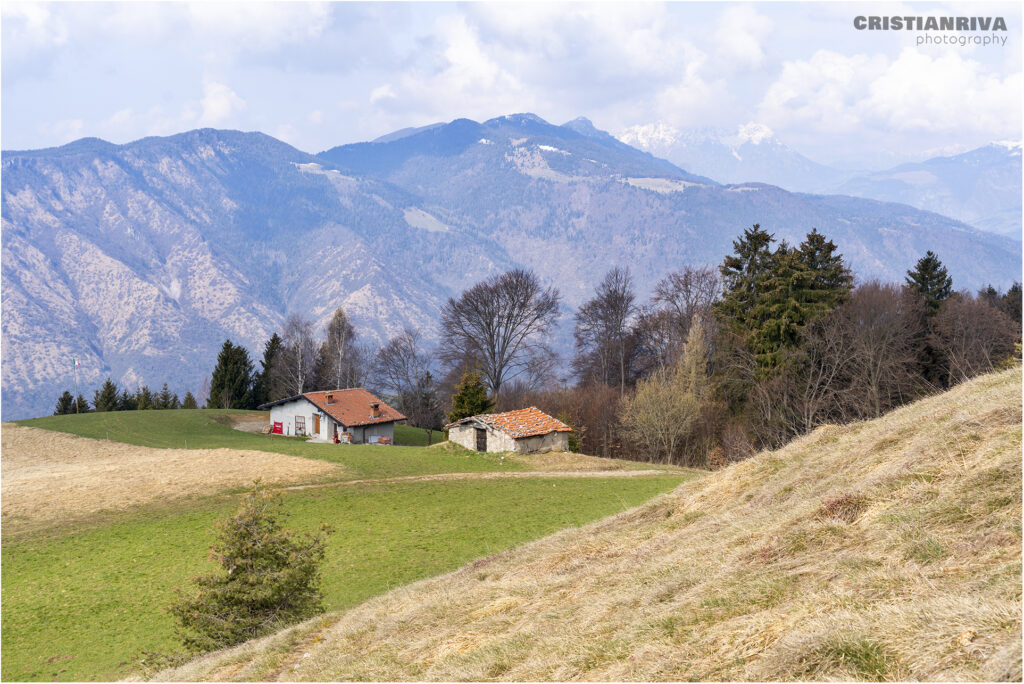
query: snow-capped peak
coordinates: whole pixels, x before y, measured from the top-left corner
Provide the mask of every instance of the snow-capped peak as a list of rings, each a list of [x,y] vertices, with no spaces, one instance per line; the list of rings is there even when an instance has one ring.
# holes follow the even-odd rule
[[[671,146],[679,139],[679,130],[669,124],[659,121],[659,122],[641,125],[635,125],[626,129],[617,136],[620,141],[626,144],[635,146],[641,149],[648,150],[655,148]]]
[[[749,122],[738,127],[737,135],[740,144],[748,142],[754,145],[758,145],[765,141],[771,141],[774,136],[773,131],[767,126],[754,122]]]
[[[992,146],[996,146],[1004,148],[1011,152],[1014,151],[1020,152],[1022,148],[1022,141],[1008,140],[1004,140],[1000,141],[995,141],[991,143]]]

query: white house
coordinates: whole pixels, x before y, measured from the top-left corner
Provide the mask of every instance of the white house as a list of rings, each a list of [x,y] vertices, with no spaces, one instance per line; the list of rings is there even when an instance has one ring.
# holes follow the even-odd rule
[[[355,443],[394,443],[394,423],[406,417],[363,388],[337,390],[309,392],[261,405],[260,409],[270,409],[270,425],[273,434],[309,436],[312,441],[332,443],[344,442]]]
[[[449,440],[469,449],[484,452],[497,452],[514,451],[520,453],[534,453],[550,451],[568,451],[568,438],[572,428],[534,407],[496,414],[483,414],[465,418],[450,424],[444,428],[449,431]]]

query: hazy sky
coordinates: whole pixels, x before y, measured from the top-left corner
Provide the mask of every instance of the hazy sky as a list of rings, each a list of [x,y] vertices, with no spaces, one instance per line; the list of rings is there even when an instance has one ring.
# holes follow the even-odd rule
[[[526,110],[557,124],[582,115],[617,136],[633,126],[718,127],[728,130],[753,122],[769,126],[782,141],[818,161],[868,167],[964,150],[995,140],[1022,138],[1021,14],[1020,3],[631,3],[627,4],[363,3],[2,3],[2,148],[21,149],[59,145],[89,135],[120,143],[150,135],[165,135],[204,126],[263,131],[310,152],[373,138],[396,129],[465,117],[478,120]],[[1005,45],[915,45],[922,31],[856,31],[852,20],[859,15],[1002,16],[1009,30],[962,34],[1005,38]]]

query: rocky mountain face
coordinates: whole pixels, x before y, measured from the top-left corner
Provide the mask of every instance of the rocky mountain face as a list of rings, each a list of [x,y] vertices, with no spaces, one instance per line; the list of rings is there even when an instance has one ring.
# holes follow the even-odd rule
[[[716,129],[679,130],[661,123],[632,127],[621,134],[621,140],[692,171],[729,183],[756,182],[770,183],[794,191],[827,194],[839,194],[900,203],[952,217],[982,230],[1021,240],[1022,186],[1021,143],[1017,142],[994,143],[957,155],[937,157],[876,172],[842,170],[815,162],[781,143],[767,127],[752,123],[731,131]]]
[[[665,273],[688,263],[718,264],[742,229],[757,221],[780,237],[796,243],[814,226],[834,239],[860,277],[896,280],[928,249],[937,250],[959,287],[1004,286],[1019,278],[1020,246],[944,217],[897,204],[797,194],[764,184],[720,185],[627,145],[580,119],[558,127],[531,115],[515,115],[480,123],[464,120],[397,133],[376,142],[342,146],[314,156],[259,133],[201,130],[117,146],[90,138],[55,149],[2,153],[3,415],[6,420],[51,412],[57,393],[72,386],[72,358],[80,357],[79,386],[88,395],[108,375],[125,386],[170,384],[179,393],[200,391],[225,337],[247,346],[254,358],[288,313],[300,312],[323,326],[337,306],[344,306],[364,339],[380,342],[409,324],[434,337],[437,312],[446,298],[487,276],[518,265],[532,268],[566,295],[564,341],[573,308],[585,299],[607,269],[617,264],[631,267],[642,298]]]

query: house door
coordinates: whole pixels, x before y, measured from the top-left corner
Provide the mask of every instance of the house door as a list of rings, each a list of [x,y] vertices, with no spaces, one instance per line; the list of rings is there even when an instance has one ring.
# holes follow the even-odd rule
[[[313,417],[313,432],[316,436],[320,434],[320,415],[316,413]]]
[[[487,438],[486,429],[476,428],[476,450],[482,452],[487,452]]]

